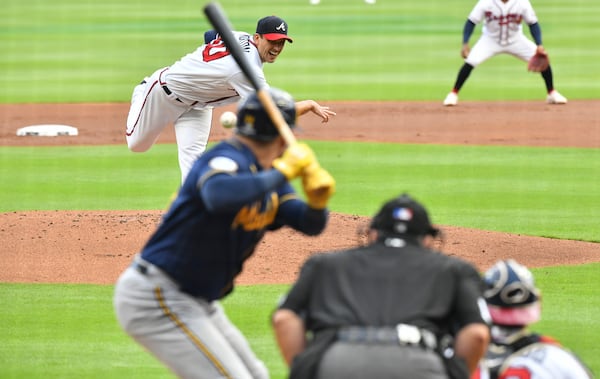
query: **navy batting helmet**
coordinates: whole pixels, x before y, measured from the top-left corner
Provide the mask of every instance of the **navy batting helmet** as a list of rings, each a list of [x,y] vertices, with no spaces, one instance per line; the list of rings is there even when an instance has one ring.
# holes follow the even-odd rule
[[[524,326],[530,324],[539,320],[541,311],[540,296],[540,292],[535,286],[534,279],[532,273],[524,266],[511,259],[499,261],[486,272],[483,277],[486,287],[484,294],[493,322],[498,325],[517,326]]]
[[[236,129],[237,134],[261,141],[272,141],[280,134],[259,99],[255,92],[239,104],[238,109]],[[275,104],[281,112],[284,119],[291,128],[295,128],[296,118],[296,108],[294,100],[290,94],[282,90],[274,88],[269,88],[270,94]]]

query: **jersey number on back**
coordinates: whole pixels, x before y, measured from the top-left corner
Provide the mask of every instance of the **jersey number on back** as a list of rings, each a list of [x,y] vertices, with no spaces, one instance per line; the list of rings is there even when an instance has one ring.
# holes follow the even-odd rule
[[[202,53],[203,57],[203,61],[208,62],[227,56],[230,54],[226,47],[225,43],[219,38],[213,40],[207,44]]]

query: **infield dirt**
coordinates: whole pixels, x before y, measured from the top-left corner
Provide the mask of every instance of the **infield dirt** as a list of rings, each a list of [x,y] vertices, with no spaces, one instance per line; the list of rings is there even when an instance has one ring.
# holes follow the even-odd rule
[[[456,107],[446,108],[439,103],[417,102],[323,102],[339,114],[327,124],[322,124],[315,115],[306,115],[299,119],[302,129],[298,137],[305,140],[323,140],[433,144],[549,146],[600,148],[600,100],[570,101],[568,105],[548,105],[541,101],[513,102],[464,102]],[[112,284],[153,231],[163,211],[124,211],[44,211],[0,213],[0,258],[4,265],[0,273],[0,282],[95,283]],[[0,146],[125,144],[124,133],[128,104],[34,104],[0,105]],[[594,243],[534,237],[440,225],[446,234],[441,250],[464,258],[483,270],[498,259],[511,257],[531,267],[600,262],[600,243]],[[237,284],[274,283],[289,283],[294,280],[302,262],[312,253],[350,247],[364,241],[358,231],[369,221],[365,217],[333,213],[326,231],[318,237],[305,237],[287,229],[268,234],[246,264]],[[78,137],[16,137],[17,128],[33,124],[64,124],[79,128]],[[230,132],[213,123],[211,140],[216,141],[227,137]],[[172,128],[168,128],[159,139],[158,143],[175,143]],[[213,120],[218,120],[221,113],[234,107],[215,109]]]

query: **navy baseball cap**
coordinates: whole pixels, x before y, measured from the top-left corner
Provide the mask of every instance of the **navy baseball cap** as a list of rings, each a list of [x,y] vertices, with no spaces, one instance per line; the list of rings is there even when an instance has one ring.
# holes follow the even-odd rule
[[[285,39],[291,43],[293,42],[292,38],[287,35],[288,31],[288,24],[282,19],[276,16],[268,16],[259,20],[257,24],[256,33],[263,35],[267,40],[272,41],[283,39]]]
[[[401,235],[407,234],[420,236],[425,235],[437,236],[440,232],[440,230],[432,226],[426,209],[419,203],[406,194],[402,195],[386,202],[380,210],[374,217],[370,226],[371,228],[388,234]]]
[[[216,31],[217,30],[209,30],[204,33],[204,44],[208,44],[217,38],[218,34]]]

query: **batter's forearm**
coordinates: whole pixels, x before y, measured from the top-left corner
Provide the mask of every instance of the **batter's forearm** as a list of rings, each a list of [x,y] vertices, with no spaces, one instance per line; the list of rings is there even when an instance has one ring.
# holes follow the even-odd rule
[[[326,209],[313,209],[305,202],[299,199],[289,199],[281,203],[278,213],[285,218],[287,225],[300,232],[307,235],[314,236],[319,234],[326,228],[329,211]]]
[[[314,209],[306,205],[298,226],[297,229],[307,235],[314,236],[319,234],[325,229],[327,222],[329,213],[327,209]]]
[[[262,198],[264,195],[265,191],[273,190],[286,182],[286,178],[276,170],[268,170],[253,174],[248,173],[235,175],[215,175],[203,182],[200,189],[204,203],[207,209],[212,212],[220,212],[237,210],[246,203]],[[240,188],[245,189],[240,192]]]

